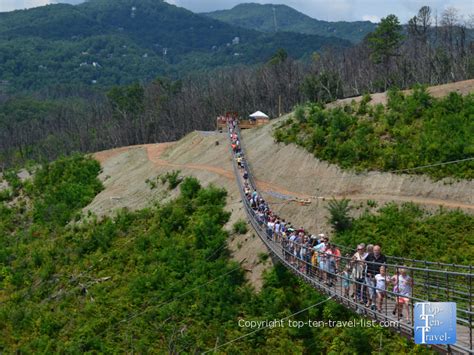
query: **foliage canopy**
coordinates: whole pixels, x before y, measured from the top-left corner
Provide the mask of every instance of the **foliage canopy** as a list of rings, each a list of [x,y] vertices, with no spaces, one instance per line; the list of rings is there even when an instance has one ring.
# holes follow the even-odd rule
[[[297,111],[298,121],[290,119],[283,123],[274,133],[276,140],[287,144],[292,143],[302,146],[319,158],[337,164],[344,169],[394,171],[474,157],[474,95],[463,96],[453,92],[443,98],[438,99],[431,97],[425,87],[415,87],[411,95],[405,95],[394,88],[388,93],[388,106],[376,105],[369,105],[370,96],[365,96],[359,104],[353,103],[342,108],[323,109],[318,105],[310,103],[304,109]],[[474,176],[474,160],[459,163],[410,171],[409,173],[427,174],[435,179],[452,177],[471,180]]]

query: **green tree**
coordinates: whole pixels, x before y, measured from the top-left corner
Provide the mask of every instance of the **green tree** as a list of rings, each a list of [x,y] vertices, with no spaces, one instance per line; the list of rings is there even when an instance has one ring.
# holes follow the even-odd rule
[[[331,200],[326,208],[330,213],[330,217],[328,218],[330,223],[333,227],[336,232],[341,232],[350,228],[352,224],[352,217],[349,216],[349,213],[352,208],[353,207],[349,206],[350,200],[346,199],[338,200],[335,199]]]
[[[278,64],[286,61],[288,57],[288,54],[286,50],[280,47],[272,57],[269,62],[271,64]]]
[[[108,97],[112,105],[117,112],[125,118],[130,115],[135,115],[143,112],[144,108],[144,89],[139,83],[135,83],[128,86],[117,86],[112,88],[107,94]]]
[[[368,35],[368,43],[372,52],[371,55],[372,60],[376,63],[385,63],[390,60],[391,57],[396,56],[402,40],[404,36],[401,34],[402,28],[398,19],[398,17],[392,14],[382,19],[375,31]]]
[[[402,28],[396,15],[391,14],[384,18],[382,18],[380,23],[376,30],[367,36],[368,45],[371,50],[371,58],[375,64],[382,64],[385,70],[385,75],[384,79],[385,83],[385,90],[387,89],[388,83],[389,65],[390,67],[391,58],[398,56],[398,50],[404,37],[401,32]]]
[[[304,80],[301,86],[302,90],[304,94],[310,101],[320,103],[325,103],[333,101],[343,96],[342,87],[342,83],[339,74],[335,72],[328,71],[324,71],[316,75],[312,74],[307,76]]]

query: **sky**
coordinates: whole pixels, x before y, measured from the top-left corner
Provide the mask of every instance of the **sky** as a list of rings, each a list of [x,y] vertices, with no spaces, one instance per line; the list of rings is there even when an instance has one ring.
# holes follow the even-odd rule
[[[459,10],[460,15],[474,14],[474,0],[273,0],[262,1],[260,0],[164,0],[172,4],[183,7],[195,12],[204,12],[231,8],[239,3],[248,2],[284,4],[292,7],[310,16],[321,20],[334,21],[345,20],[345,21],[368,20],[373,22],[377,22],[383,17],[392,13],[397,15],[402,23],[406,23],[409,18],[413,17],[422,6],[427,5],[439,13],[449,7],[453,7]],[[64,2],[74,4],[82,2],[81,0],[0,0],[0,12],[41,6],[50,3]]]

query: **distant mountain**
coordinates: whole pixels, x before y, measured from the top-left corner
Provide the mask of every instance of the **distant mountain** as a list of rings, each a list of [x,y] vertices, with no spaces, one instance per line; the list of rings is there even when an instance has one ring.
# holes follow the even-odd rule
[[[275,32],[275,23],[277,31],[285,31],[309,34],[330,37],[337,37],[345,39],[355,43],[360,42],[367,34],[375,29],[376,24],[366,21],[347,22],[343,21],[334,22],[330,22],[314,19],[286,5],[277,5],[267,4],[263,5],[254,3],[240,4],[229,10],[223,10],[205,13],[203,15],[240,27],[257,30],[265,32]]]
[[[161,0],[92,0],[78,5],[58,4],[0,14],[0,81],[16,89],[35,89],[48,85],[62,83],[109,85],[126,83],[138,80],[150,80],[159,75],[179,76],[192,70],[206,70],[217,67],[239,64],[253,64],[266,61],[282,46],[292,57],[299,58],[328,46],[346,47],[352,44],[343,39],[304,34],[280,32],[276,34],[265,33],[228,24],[169,4]]]

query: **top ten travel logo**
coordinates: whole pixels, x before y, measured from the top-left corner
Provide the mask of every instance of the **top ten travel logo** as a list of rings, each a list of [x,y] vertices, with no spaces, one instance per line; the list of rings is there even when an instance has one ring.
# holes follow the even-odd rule
[[[452,302],[421,302],[415,304],[414,321],[415,343],[418,344],[456,344],[456,303]]]

